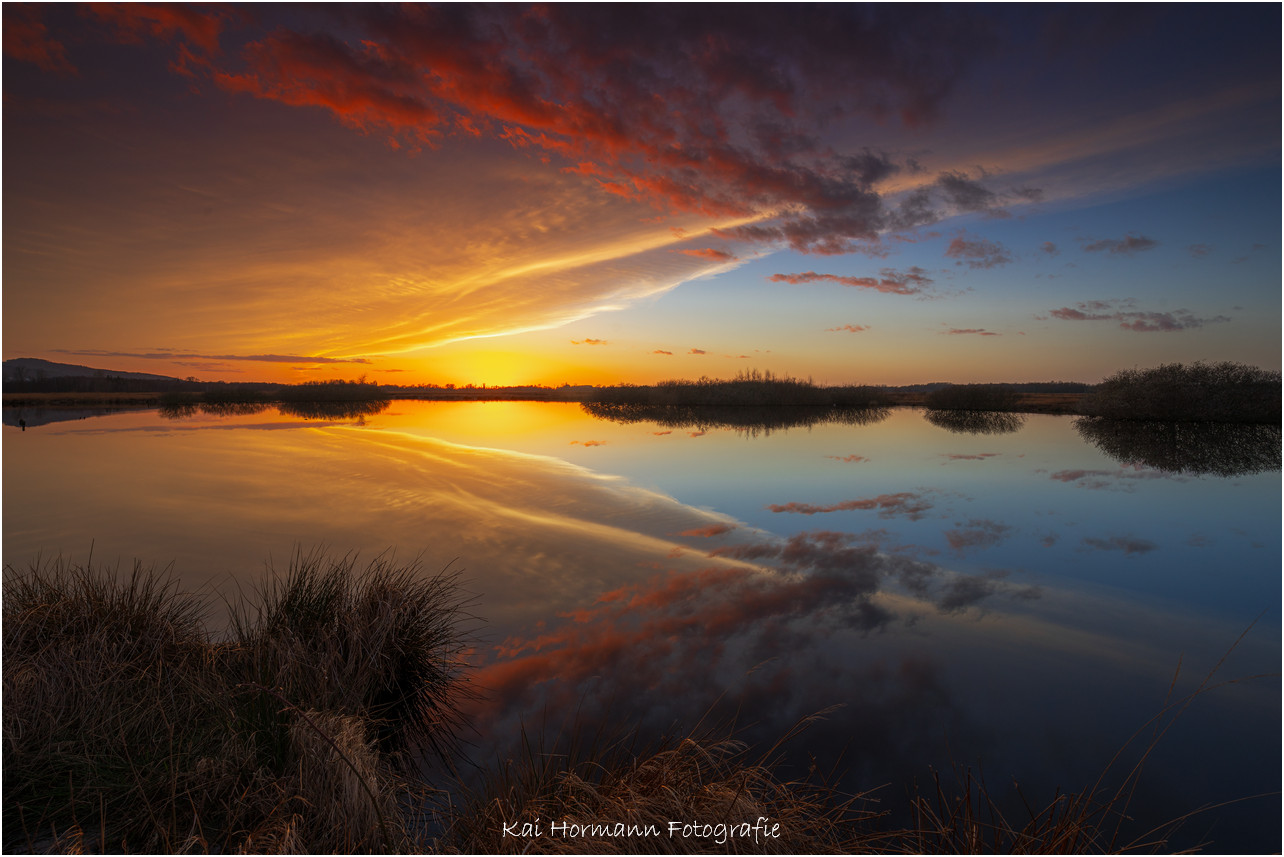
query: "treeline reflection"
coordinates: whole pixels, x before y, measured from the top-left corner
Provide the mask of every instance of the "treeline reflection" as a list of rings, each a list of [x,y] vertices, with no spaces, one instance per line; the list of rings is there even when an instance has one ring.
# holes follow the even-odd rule
[[[175,420],[194,417],[198,414],[224,417],[255,415],[274,408],[282,415],[312,420],[356,419],[381,413],[391,405],[390,400],[385,400],[262,403],[246,402],[212,402],[169,404],[159,407],[159,413],[162,417]]]
[[[1248,475],[1281,469],[1281,425],[1214,423],[1125,421],[1098,417],[1082,417],[1074,420],[1074,426],[1083,439],[1122,464],[1138,464],[1173,473],[1227,476]]]
[[[887,419],[891,412],[887,407],[699,405],[657,405],[630,403],[582,403],[581,408],[593,417],[622,424],[652,422],[667,428],[707,430],[713,428],[730,428],[752,437],[793,428],[827,424],[859,426],[872,425]]]

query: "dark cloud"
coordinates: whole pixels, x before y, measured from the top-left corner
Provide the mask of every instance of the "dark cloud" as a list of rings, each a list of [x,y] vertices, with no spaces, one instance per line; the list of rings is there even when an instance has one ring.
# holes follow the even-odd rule
[[[960,235],[952,240],[945,253],[946,257],[956,259],[956,265],[966,265],[973,269],[989,269],[1010,263],[1012,259],[1007,249],[1000,243],[981,239],[970,240]]]
[[[1087,252],[1098,252],[1107,251],[1112,254],[1119,255],[1131,255],[1137,252],[1153,249],[1158,246],[1159,242],[1147,237],[1129,233],[1122,239],[1103,239],[1084,244],[1081,249]]]
[[[941,190],[946,200],[957,210],[963,212],[994,212],[998,207],[998,200],[996,194],[970,178],[963,173],[955,171],[947,171],[940,174],[937,179],[937,185]]]
[[[1229,317],[1220,315],[1209,318],[1199,318],[1187,309],[1181,309],[1167,312],[1147,311],[1131,309],[1136,303],[1131,300],[1116,301],[1093,301],[1080,303],[1073,307],[1064,307],[1049,311],[1050,317],[1068,321],[1094,321],[1111,320],[1118,321],[1121,328],[1139,332],[1171,332],[1198,328],[1209,324],[1232,321]]]
[[[974,519],[968,521],[966,525],[960,528],[946,531],[945,536],[952,549],[960,553],[969,548],[980,547],[989,547],[1000,543],[1010,531],[1012,527],[997,522],[986,520]]]
[[[861,288],[887,293],[907,295],[918,294],[932,284],[933,280],[927,276],[926,270],[915,265],[903,272],[888,268],[881,269],[879,278],[816,273],[812,271],[796,274],[775,274],[768,278],[770,281],[797,284],[816,282],[835,282],[848,287]]]
[[[557,157],[607,192],[678,210],[741,217],[778,213],[769,220],[727,231],[738,240],[780,242],[809,253],[875,252],[882,232],[930,223],[941,212],[998,212],[1000,198],[1031,199],[1036,195],[1027,187],[999,194],[963,172],[945,172],[925,189],[935,203],[914,195],[889,208],[878,187],[896,174],[922,172],[919,162],[867,149],[834,151],[817,143],[826,122],[852,116],[915,127],[931,122],[962,73],[997,43],[985,16],[946,6],[926,16],[908,7],[825,5],[800,10],[779,4],[753,4],[728,17],[721,8],[696,4],[566,6],[481,4],[343,6],[307,16],[307,26],[294,26],[284,9],[263,17],[278,24],[267,36],[235,45],[237,10],[134,4],[94,7],[93,15],[124,42],[146,37],[176,44],[174,71],[210,80],[225,91],[300,107],[319,107],[359,132],[386,134],[400,145],[431,146],[447,136],[488,136],[545,159]],[[55,68],[65,62],[52,42],[30,27],[25,59]]]
[[[888,518],[898,515],[904,515],[911,520],[920,520],[933,504],[921,495],[911,492],[879,495],[873,498],[853,500],[826,505],[793,502],[766,506],[770,511],[778,513],[794,513],[807,515],[822,514],[841,511],[878,510],[880,517]]]
[[[1087,548],[1099,550],[1122,551],[1127,555],[1146,553],[1157,548],[1156,544],[1148,540],[1134,537],[1114,536],[1108,539],[1086,537],[1082,539],[1082,544]]]

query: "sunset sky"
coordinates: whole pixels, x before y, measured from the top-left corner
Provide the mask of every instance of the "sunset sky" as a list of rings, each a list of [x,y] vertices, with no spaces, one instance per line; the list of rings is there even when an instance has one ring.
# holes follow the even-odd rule
[[[851,6],[839,5],[268,6],[39,5],[4,3],[3,355],[231,382],[369,377],[382,383],[599,384],[768,370],[837,383],[1099,380],[1117,369],[1176,361],[1233,360],[1279,369],[1281,318],[1281,7],[1277,4]]]

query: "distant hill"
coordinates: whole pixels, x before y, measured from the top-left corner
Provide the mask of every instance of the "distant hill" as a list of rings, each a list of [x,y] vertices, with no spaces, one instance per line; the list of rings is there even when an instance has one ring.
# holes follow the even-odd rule
[[[3,384],[29,383],[37,381],[70,378],[117,378],[146,381],[173,381],[180,380],[170,376],[96,368],[81,365],[60,363],[34,358],[17,358],[3,361]]]

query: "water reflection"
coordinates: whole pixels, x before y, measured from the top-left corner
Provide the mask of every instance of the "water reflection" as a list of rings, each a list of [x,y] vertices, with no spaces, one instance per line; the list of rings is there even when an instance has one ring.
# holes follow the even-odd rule
[[[695,406],[618,403],[582,403],[583,410],[596,418],[623,424],[642,422],[653,422],[668,428],[693,428],[699,430],[714,428],[731,428],[750,437],[764,436],[791,428],[829,424],[857,426],[872,425],[885,420],[891,413],[889,408],[855,408],[820,406],[729,406],[707,405]]]
[[[991,411],[937,410],[929,409],[924,412],[925,419],[934,425],[955,433],[966,434],[1004,434],[1015,433],[1025,425],[1025,416],[1020,414]]]
[[[1275,425],[1123,421],[1097,417],[1082,417],[1074,420],[1074,427],[1085,440],[1122,464],[1142,464],[1165,472],[1230,476],[1246,475],[1281,470],[1281,426]]]
[[[392,402],[386,400],[354,401],[287,402],[273,404],[249,402],[212,402],[165,404],[158,409],[161,417],[172,420],[191,418],[199,414],[219,417],[250,416],[260,414],[274,407],[282,416],[294,416],[309,420],[357,419],[382,413]]]

